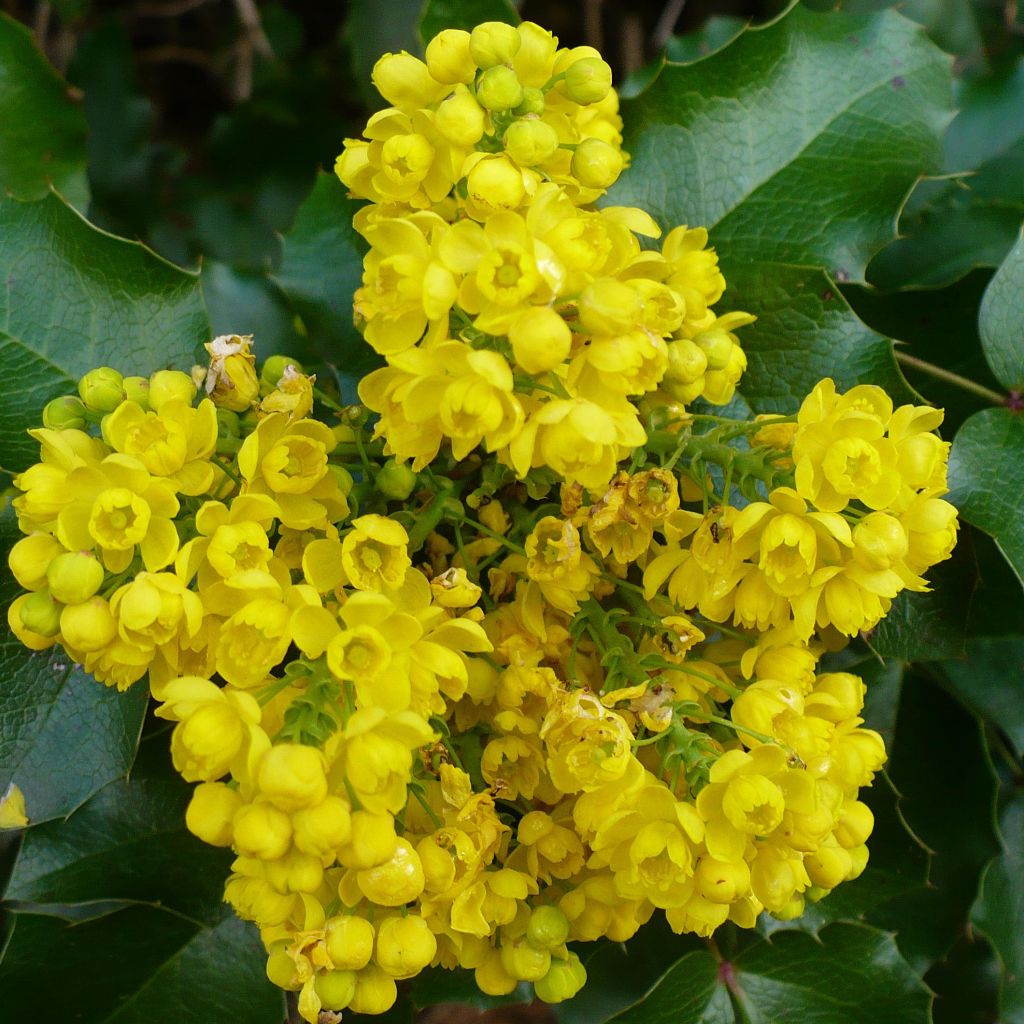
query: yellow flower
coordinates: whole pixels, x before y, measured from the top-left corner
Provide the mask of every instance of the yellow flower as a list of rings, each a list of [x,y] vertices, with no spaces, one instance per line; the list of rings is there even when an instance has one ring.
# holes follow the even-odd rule
[[[0,801],[0,830],[4,830],[22,828],[28,825],[24,795],[19,787],[11,782]]]
[[[286,526],[300,530],[314,528],[326,530],[329,524],[342,520],[348,513],[348,504],[336,477],[328,468],[328,455],[336,448],[337,441],[328,426],[313,420],[290,421],[283,413],[273,413],[260,421],[255,431],[246,438],[238,455],[238,466],[245,480],[244,493],[266,495],[275,499],[280,510],[280,520]]]
[[[342,563],[348,582],[359,590],[378,591],[400,587],[411,564],[407,549],[408,535],[403,527],[393,520],[374,514],[359,517],[351,522],[352,529],[342,539],[341,555]]]
[[[617,713],[605,709],[598,698],[586,691],[576,690],[562,696],[544,719],[539,733],[546,747],[548,769],[553,782],[564,794],[590,790],[622,777],[632,759],[631,744],[633,736],[625,722]]]
[[[124,401],[103,422],[104,437],[115,450],[139,460],[153,476],[169,478],[179,493],[197,495],[209,491],[215,478],[214,465],[209,461],[214,451],[217,438],[216,408],[212,402],[203,400],[196,409],[182,400],[171,400],[162,404],[157,412],[146,411],[135,401]]]
[[[226,620],[220,628],[215,651],[216,671],[232,685],[244,688],[251,688],[263,682],[270,671],[280,663],[286,653],[292,638],[289,626],[292,612],[288,606],[279,600],[267,597],[252,599]]]
[[[306,375],[297,370],[293,364],[287,364],[284,369],[273,390],[266,394],[259,406],[259,414],[286,413],[290,420],[296,421],[305,418],[312,411],[313,401],[313,386],[316,380],[315,375]]]

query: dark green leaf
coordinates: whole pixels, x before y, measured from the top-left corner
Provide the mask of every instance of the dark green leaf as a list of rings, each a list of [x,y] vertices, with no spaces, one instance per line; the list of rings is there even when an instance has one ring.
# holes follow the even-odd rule
[[[979,328],[986,357],[995,376],[1007,389],[1019,392],[1024,390],[1024,237],[1020,237],[994,276],[986,292],[981,306]]]
[[[1006,807],[1000,822],[1004,849],[988,866],[984,874],[980,893],[971,913],[972,924],[990,940],[1000,959],[1003,971],[1000,999],[1000,1021],[1004,1024],[1020,1024],[1024,1019],[1024,909],[1024,800],[1018,794]]]
[[[866,921],[895,931],[901,952],[921,974],[945,955],[965,931],[969,907],[976,894],[981,869],[997,850],[993,809],[997,784],[989,761],[980,723],[933,681],[911,671],[904,678],[896,735],[890,749],[890,761],[887,771],[900,796],[897,812],[930,853],[926,887],[920,886],[867,911]],[[900,857],[906,857],[907,837],[879,820],[877,834],[867,841],[874,860],[898,867]],[[883,796],[879,782],[869,790],[869,804],[879,814],[878,796]],[[841,898],[842,886],[834,894]]]
[[[933,1012],[935,1024],[990,1024],[998,1018],[998,991],[1001,971],[991,944],[982,936],[975,932],[971,938],[962,938],[945,958],[934,965],[925,975],[924,981],[935,993]]]
[[[732,961],[718,962],[707,952],[688,953],[670,970],[644,1000],[611,1019],[617,1024],[730,1024],[735,1019],[726,993],[728,989],[744,1014],[739,1019],[754,1021],[792,1021],[807,1024],[927,1024],[931,995],[900,954],[891,935],[866,926],[844,923],[827,926],[815,937],[794,930],[749,945]]]
[[[968,628],[970,637],[1011,637],[1024,636],[1024,604],[1021,600],[1021,583],[992,539],[981,531],[970,528],[978,566],[979,580],[971,601]]]
[[[745,19],[729,15],[713,15],[698,29],[684,35],[670,37],[665,46],[665,56],[668,61],[682,63],[699,60],[724,47],[740,34],[748,23]]]
[[[883,657],[914,661],[933,661],[964,657],[970,598],[977,579],[975,560],[969,543],[963,543],[955,550],[952,558],[936,566],[927,573],[931,590],[924,592],[905,591],[897,597],[889,611],[872,633],[870,639],[871,646]]]
[[[183,818],[192,790],[168,766],[165,772],[134,771],[130,780],[121,780],[106,786],[66,821],[53,822],[29,829],[4,898],[29,903],[77,904],[92,901],[115,900],[157,903],[199,922],[214,923],[221,918],[223,883],[229,872],[231,853],[205,845],[187,831]],[[165,735],[145,744],[166,747]]]
[[[904,353],[974,380],[993,389],[1000,387],[984,362],[978,328],[978,314],[982,297],[992,275],[989,270],[981,269],[942,289],[928,290],[906,290],[889,293],[858,285],[843,285],[842,292],[857,315],[873,329],[902,343],[897,349],[897,360]],[[987,405],[980,397],[925,373],[905,362],[900,362],[900,368],[913,388],[930,403],[946,411],[941,433],[950,438],[966,418]]]
[[[81,110],[69,95],[67,87],[37,47],[29,30],[5,14],[0,13],[0,194],[6,191],[22,199],[39,199],[49,191],[51,184],[76,202],[85,200],[85,152],[86,122]]]
[[[891,342],[866,326],[854,316],[835,284],[822,271],[768,263],[757,263],[745,266],[736,265],[728,274],[729,287],[720,305],[721,310],[738,308],[757,313],[758,320],[738,332],[749,366],[740,383],[740,393],[754,411],[792,413],[819,380],[831,376],[841,391],[868,380],[885,388],[897,403],[914,400],[894,361]]]
[[[772,24],[743,32],[732,44],[695,65],[666,64],[659,79],[644,94],[624,105],[625,143],[633,163],[613,192],[614,202],[644,206],[665,228],[681,223],[709,225],[727,269],[756,260],[825,267],[838,280],[862,280],[867,260],[894,235],[894,217],[912,183],[939,164],[939,139],[950,105],[950,63],[913,23],[890,11],[861,19],[833,13],[818,16],[796,5]]]
[[[454,28],[470,31],[478,24],[489,21],[499,21],[517,25],[520,20],[514,4],[509,0],[426,0],[418,29],[420,38],[424,46],[439,32],[444,29]]]
[[[59,649],[32,654],[5,629],[0,648],[0,794],[13,780],[24,793],[29,820],[36,822],[67,815],[112,780],[126,775],[134,757],[148,696],[141,686],[123,694],[98,683],[70,663],[70,659]],[[6,569],[7,550],[18,536],[14,512],[9,506],[0,516],[0,556]],[[20,590],[5,570],[0,595],[0,611],[6,623],[7,606]]]
[[[351,55],[353,77],[363,101],[371,111],[387,105],[371,83],[371,72],[377,60],[386,52],[398,52],[404,50],[416,53],[421,50],[417,29],[425,0],[391,0],[386,5],[372,0],[353,0],[348,6],[348,16],[344,32]]]
[[[419,1010],[440,1004],[453,1003],[471,1006],[482,1011],[506,1005],[528,1003],[533,999],[532,986],[522,982],[510,995],[494,997],[484,994],[477,985],[472,971],[461,968],[449,970],[437,967],[426,969],[414,979],[411,985],[409,995],[414,1006]]]
[[[215,928],[198,928],[194,923],[162,910],[148,907],[132,907],[82,924],[70,925],[56,918],[23,914],[16,915],[14,933],[0,965],[0,988],[4,993],[4,1009],[12,1021],[31,1021],[45,1017],[89,1024],[179,1024],[183,1021],[223,1022],[244,1021],[248,1024],[280,1024],[284,1016],[283,995],[267,981],[264,971],[265,956],[254,927],[226,914]]]
[[[20,470],[38,458],[38,449],[22,431],[41,422],[41,408],[51,398],[76,391],[78,376],[111,360],[125,374],[146,374],[171,364],[186,369],[193,363],[195,347],[210,336],[198,278],[167,263],[141,245],[111,236],[91,226],[54,194],[38,202],[0,201],[0,277],[6,284],[0,296],[0,379],[19,383],[10,389],[0,410],[0,436],[3,440],[2,465],[5,470]]]
[[[1024,580],[1024,418],[1008,409],[992,408],[979,412],[966,421],[954,439],[949,461],[950,501],[957,505],[963,518],[992,536],[1020,579]]]
[[[1003,638],[975,638],[968,643],[966,661],[949,661],[939,667],[950,690],[970,709],[1002,730],[1010,740],[1019,755],[1024,755],[1024,637],[1007,637]]]
[[[282,267],[274,279],[303,323],[312,348],[318,356],[353,382],[381,362],[355,328],[353,320],[353,295],[361,281],[364,244],[352,226],[352,217],[361,204],[347,198],[345,188],[333,174],[321,174],[312,193],[299,210],[293,230],[285,239]]]
[[[946,134],[943,171],[953,177],[919,184],[900,219],[900,240],[887,247],[872,264],[869,275],[872,282],[886,289],[902,287],[933,287],[950,283],[978,266],[997,267],[1016,240],[1024,213],[1024,122],[1019,115],[1024,98],[1024,59],[993,75],[965,80],[959,85],[957,99],[960,110]]]

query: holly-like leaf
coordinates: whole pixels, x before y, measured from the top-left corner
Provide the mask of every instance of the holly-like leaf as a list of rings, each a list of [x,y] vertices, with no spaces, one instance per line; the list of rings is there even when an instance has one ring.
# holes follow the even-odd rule
[[[1020,579],[1024,582],[1024,417],[1006,408],[990,408],[977,413],[965,422],[954,439],[949,461],[950,501],[957,505],[963,518],[992,536]]]
[[[725,46],[738,36],[748,24],[746,19],[730,15],[713,15],[697,30],[683,35],[673,36],[668,39],[665,46],[665,60],[679,63],[700,60]]]
[[[836,285],[820,270],[769,263],[759,263],[728,270],[729,287],[717,309],[741,309],[757,314],[757,321],[738,332],[749,366],[740,382],[740,392],[754,412],[793,413],[819,380],[832,376],[841,392],[867,380],[885,388],[897,404],[915,400],[893,358],[891,341],[866,326],[854,315]]]
[[[77,391],[77,379],[94,366],[110,363],[125,374],[145,374],[168,365],[186,369],[193,363],[196,346],[210,336],[197,275],[177,269],[137,243],[117,238],[93,227],[54,194],[36,202],[0,201],[0,298],[0,379],[18,384],[7,389],[0,410],[0,467],[8,471],[19,471],[38,458],[38,446],[24,434],[26,428],[40,424],[41,407],[52,398]]]
[[[365,244],[352,226],[352,217],[361,204],[348,198],[344,187],[334,174],[319,175],[314,190],[300,208],[293,229],[285,238],[283,262],[274,279],[301,320],[320,358],[338,369],[353,385],[360,377],[380,364],[380,360],[355,328],[353,320],[353,294],[360,285]]]
[[[624,107],[625,147],[632,155],[631,166],[614,190],[614,202],[644,206],[666,229],[680,223],[707,225],[723,259],[731,265],[771,262],[823,267],[839,280],[862,280],[867,260],[894,235],[895,214],[916,178],[938,165],[940,136],[950,109],[950,63],[914,23],[889,10],[863,19],[839,14],[817,15],[798,5],[767,26],[748,29],[727,46],[698,64],[666,64],[657,82]]]
[[[1020,926],[1024,918],[1024,799],[1017,795],[1006,807],[1000,821],[1004,849],[988,866],[983,877],[980,893],[971,913],[972,924],[989,939],[996,951],[1002,966],[1002,981],[1000,995],[1000,1021],[1006,1024],[1020,1024],[1024,1019],[1024,929]]]
[[[931,590],[924,592],[905,591],[895,599],[889,611],[871,634],[870,644],[883,658],[895,658],[907,661],[936,661],[964,657],[970,596],[975,586],[977,575],[973,553],[969,543],[961,543],[950,560],[938,564],[927,573]]]
[[[7,192],[22,199],[38,199],[45,195],[52,185],[75,201],[85,201],[86,123],[82,111],[69,94],[68,88],[37,47],[30,30],[7,15],[0,12],[0,193]]]
[[[90,1024],[179,1024],[183,1021],[244,1021],[248,1024],[279,1024],[284,1018],[284,996],[264,976],[265,954],[254,926],[240,921],[227,911],[214,928],[204,928],[187,919],[159,908],[132,906],[82,924],[69,924],[56,917],[16,914],[13,934],[0,962],[0,989],[4,994],[4,1012],[11,1020],[26,1021],[47,1018]]]
[[[990,76],[972,76],[959,82],[956,98],[959,111],[944,139],[943,179],[921,181],[900,217],[900,239],[885,249],[871,264],[868,278],[880,288],[891,289],[902,287],[937,287],[955,281],[974,268],[998,266],[1016,240],[1024,213],[1024,122],[1019,115],[1024,98],[1024,58]]]
[[[979,319],[979,328],[982,342],[987,360],[996,378],[1010,391],[1024,392],[1024,236],[1021,236],[993,278],[982,301]]]
[[[967,644],[966,661],[950,661],[939,666],[949,688],[967,707],[1003,731],[1020,756],[1024,755],[1024,636],[993,638],[974,638]]]
[[[130,780],[113,781],[67,819],[31,828],[26,836],[5,895],[6,900],[35,904],[78,904],[110,900],[156,903],[203,923],[214,924],[221,918],[223,883],[229,872],[231,853],[205,845],[188,832],[183,818],[192,790],[169,767],[163,772],[150,771],[147,766],[133,772]],[[150,739],[143,747],[166,747],[166,735]]]
[[[815,938],[803,932],[789,931],[749,945],[734,960],[717,962],[709,952],[690,952],[671,968],[651,992],[640,1002],[610,1019],[615,1024],[728,1024],[737,1019],[760,1021],[840,1022],[850,1024],[928,1024],[931,993],[900,955],[891,934],[863,925],[840,923],[827,926]],[[739,1018],[733,1014],[730,995],[741,1011]]]
[[[440,31],[453,28],[470,31],[478,24],[490,21],[499,21],[511,24],[518,24],[520,20],[515,5],[509,0],[427,0],[424,6],[419,25],[419,35],[424,46]]]

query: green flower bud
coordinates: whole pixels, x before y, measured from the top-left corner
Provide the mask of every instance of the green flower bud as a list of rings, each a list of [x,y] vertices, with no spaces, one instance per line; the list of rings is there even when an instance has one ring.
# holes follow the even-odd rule
[[[384,496],[393,500],[405,500],[412,492],[416,484],[417,476],[406,464],[390,459],[381,469],[375,479],[375,486],[377,491]]]
[[[192,404],[197,392],[195,383],[189,375],[180,371],[165,370],[156,372],[150,376],[150,395],[149,399],[152,409],[157,411],[168,401],[175,399],[183,400],[187,404]]]
[[[557,1003],[571,998],[581,990],[586,981],[587,976],[586,971],[575,953],[570,952],[566,960],[553,959],[546,975],[535,982],[535,991],[538,998],[547,1003]]]
[[[534,118],[528,118],[514,121],[505,132],[504,141],[505,149],[509,156],[522,166],[534,166],[548,160],[558,149],[559,142],[557,133],[554,128],[545,122]]]
[[[531,86],[524,86],[523,98],[519,105],[515,108],[515,113],[520,116],[531,114],[541,115],[545,109],[545,101],[543,89]]]
[[[485,22],[475,27],[471,34],[469,46],[470,55],[478,67],[484,70],[500,65],[510,63],[521,46],[521,37],[513,26],[500,22]]]
[[[502,968],[513,978],[523,981],[538,981],[548,973],[551,963],[551,954],[546,950],[538,949],[526,940],[506,943],[501,947],[500,955]]]
[[[556,907],[552,906],[541,906],[534,909],[530,917],[527,927],[527,939],[534,946],[540,949],[553,950],[566,942],[569,932],[569,921],[565,914]]]
[[[506,111],[519,105],[523,98],[523,87],[515,73],[511,68],[500,65],[489,69],[482,74],[476,88],[476,96],[479,103],[485,108],[493,112]]]
[[[57,430],[66,429],[83,429],[86,424],[86,407],[78,396],[62,396],[51,401],[44,407],[42,415],[43,425],[48,428]]]
[[[351,492],[354,485],[354,480],[350,472],[342,466],[334,464],[329,464],[329,470],[335,478],[338,484],[339,490],[346,496]]]
[[[20,608],[20,616],[23,626],[27,629],[42,636],[55,636],[59,631],[62,606],[54,600],[46,588],[32,593],[22,604]]]
[[[262,367],[260,377],[260,382],[268,392],[276,388],[287,367],[291,366],[300,373],[304,372],[300,363],[292,357],[277,354],[267,358]]]
[[[139,376],[124,377],[124,388],[126,399],[134,402],[147,411],[151,408],[150,403],[150,379]]]
[[[47,569],[47,579],[52,597],[65,604],[73,605],[84,602],[94,595],[103,583],[104,575],[103,566],[91,552],[80,552],[65,552],[52,560]]]
[[[573,101],[582,105],[588,105],[602,101],[611,89],[612,75],[610,66],[601,58],[584,58],[577,61],[566,70],[564,81],[566,95]]]
[[[571,161],[571,172],[583,186],[595,189],[605,189],[615,182],[621,172],[623,165],[623,159],[620,152],[606,142],[596,138],[587,138],[578,144]]]
[[[79,382],[79,393],[87,409],[93,412],[108,413],[117,408],[124,399],[123,377],[119,372],[109,367],[100,367],[86,373]]]
[[[340,1010],[346,1008],[351,1001],[356,989],[356,974],[352,971],[339,971],[335,970],[317,974],[314,981],[314,987],[325,1008],[332,1010]]]

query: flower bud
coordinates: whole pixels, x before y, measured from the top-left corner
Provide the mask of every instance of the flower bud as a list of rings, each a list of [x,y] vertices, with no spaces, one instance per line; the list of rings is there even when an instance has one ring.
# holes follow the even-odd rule
[[[298,849],[310,854],[321,856],[331,853],[348,841],[351,834],[351,818],[348,804],[340,797],[328,795],[320,804],[300,810],[293,815],[294,841]]]
[[[534,86],[524,86],[523,94],[523,98],[520,103],[515,109],[515,113],[520,116],[531,115],[529,114],[542,115],[545,109],[545,99],[543,90]]]
[[[337,1011],[348,1007],[356,991],[357,978],[355,973],[351,971],[340,971],[336,970],[316,974],[314,982],[314,989],[323,1006],[329,1010]]]
[[[501,948],[501,963],[508,975],[522,981],[537,981],[548,973],[551,963],[551,954],[545,949],[538,949],[525,939],[512,942],[505,942]]]
[[[563,363],[569,354],[572,341],[572,332],[564,320],[551,307],[537,306],[524,311],[510,326],[508,335],[517,364],[530,374],[543,373]]]
[[[283,857],[291,845],[292,827],[289,817],[271,804],[261,802],[240,807],[233,820],[234,844],[239,854],[267,861]]]
[[[290,356],[276,354],[268,357],[263,364],[260,375],[260,382],[264,389],[268,391],[273,390],[278,384],[287,367],[291,366],[300,373],[304,370],[299,362]]]
[[[513,26],[500,22],[485,22],[475,27],[471,34],[469,46],[470,55],[478,67],[485,70],[499,65],[510,64],[521,45],[520,35]]]
[[[745,895],[750,890],[750,872],[747,863],[742,858],[735,861],[721,861],[707,855],[701,858],[695,870],[694,880],[698,890],[703,897],[711,902],[723,904],[731,903]]]
[[[864,517],[854,528],[852,532],[855,559],[870,570],[886,570],[905,557],[909,549],[909,542],[906,532],[898,519],[883,512],[872,512]]]
[[[267,882],[279,893],[315,893],[323,883],[323,866],[320,858],[292,849],[285,856],[264,865]]]
[[[548,160],[558,149],[559,142],[557,133],[552,126],[536,118],[524,118],[513,122],[505,132],[504,141],[506,153],[521,166],[534,166]]]
[[[327,794],[327,783],[324,771],[323,756],[320,751],[312,747],[293,743],[284,743],[274,746],[265,753],[259,764],[258,777],[259,790],[274,804],[285,811],[292,812],[320,803]]]
[[[872,811],[864,803],[854,800],[847,800],[843,805],[839,814],[839,820],[834,831],[835,836],[840,845],[850,850],[865,843],[873,830],[874,818]]]
[[[107,413],[113,411],[124,399],[123,377],[119,372],[109,367],[100,367],[86,373],[79,382],[79,393],[86,407],[92,412]]]
[[[423,892],[425,881],[423,869],[418,855],[411,845],[403,839],[398,841],[392,857],[384,863],[357,873],[357,883],[364,896],[372,902],[384,906],[399,906],[415,899]]]
[[[397,462],[393,459],[389,459],[377,474],[375,480],[375,489],[385,497],[394,500],[404,500],[409,497],[416,485],[417,475],[404,463]]]
[[[124,391],[127,400],[134,402],[147,411],[151,410],[150,397],[150,378],[139,376],[129,376],[124,378]]]
[[[113,642],[117,631],[117,621],[110,609],[108,601],[101,597],[95,596],[84,602],[67,605],[61,613],[60,630],[64,644],[77,652],[87,653],[101,650]]]
[[[47,579],[51,595],[57,600],[65,604],[79,604],[91,598],[103,583],[104,571],[102,564],[91,552],[66,552],[59,555],[51,561],[47,569]]]
[[[287,943],[282,942],[279,949],[272,947],[267,959],[266,973],[269,980],[278,987],[286,991],[297,991],[301,986],[296,973],[295,961],[286,951]],[[279,945],[275,943],[275,947]]]
[[[639,298],[635,290],[614,278],[601,278],[596,280],[581,293],[578,303],[579,316],[584,326],[591,332],[609,334],[624,333],[632,330],[639,318]]]
[[[509,110],[519,105],[523,98],[523,88],[515,73],[511,68],[500,65],[489,69],[482,74],[476,86],[476,97],[481,106],[493,112],[499,112]]]
[[[505,969],[500,951],[494,949],[480,965],[475,968],[474,975],[477,986],[485,995],[498,996],[506,995],[515,990],[518,980]]]
[[[844,881],[853,864],[848,851],[838,845],[833,846],[823,846],[815,852],[804,857],[804,866],[812,882],[825,889],[831,889]]]
[[[397,54],[386,53],[379,58],[372,71],[372,81],[383,97],[395,107],[416,108],[425,107],[441,98],[447,91],[443,85],[439,85],[431,76],[425,63],[407,52]]]
[[[27,630],[45,637],[55,636],[59,633],[62,605],[54,600],[47,589],[43,589],[28,595],[20,607],[20,619],[22,624]]]
[[[553,958],[547,974],[533,984],[538,998],[547,1003],[558,1003],[574,997],[583,987],[587,978],[586,970],[575,953],[570,952],[565,960]]]
[[[193,793],[185,815],[186,827],[196,836],[209,845],[223,847],[231,845],[233,834],[233,819],[242,806],[242,800],[237,791],[220,782],[204,782],[197,786]]]
[[[375,934],[373,925],[366,919],[353,915],[344,915],[327,920],[325,927],[325,940],[328,954],[336,969],[345,970],[360,970],[368,964],[372,955]]]
[[[464,30],[448,29],[440,32],[427,44],[425,54],[427,67],[432,78],[438,82],[446,84],[471,83],[475,77],[476,67],[470,52],[470,34]]]
[[[86,406],[78,396],[61,396],[51,401],[43,408],[42,417],[43,425],[48,428],[57,430],[68,429],[82,430],[86,425]]]
[[[578,144],[573,154],[571,162],[571,174],[585,187],[595,189],[606,189],[614,183],[622,171],[623,161],[621,153],[608,143],[596,138],[587,138]]]
[[[357,974],[355,992],[348,1005],[349,1009],[358,1014],[379,1015],[384,1013],[393,1006],[397,998],[397,985],[393,978],[374,964],[370,964]]]
[[[232,410],[220,407],[216,410],[216,414],[218,431],[218,438],[241,438],[241,433],[240,418],[237,413]]]
[[[65,552],[63,545],[50,533],[35,533],[21,539],[14,544],[9,553],[8,564],[11,571],[18,583],[27,590],[38,590],[46,585],[48,566],[53,559]]]
[[[553,950],[565,943],[569,933],[569,921],[565,914],[555,906],[539,906],[532,911],[527,927],[526,937],[531,944],[539,949]]]
[[[702,332],[695,340],[697,345],[704,353],[707,359],[708,369],[712,371],[724,370],[728,365],[734,347],[734,343],[728,332],[718,329],[712,329]]]
[[[605,99],[611,89],[612,81],[611,67],[602,59],[594,57],[579,59],[565,71],[564,84],[566,94],[572,101],[582,105],[597,103]]]
[[[366,869],[388,862],[395,853],[397,842],[393,817],[389,814],[376,814],[363,810],[351,813],[351,837],[349,842],[340,853],[341,862],[347,867],[358,869]]]
[[[152,409],[157,412],[167,401],[178,400],[182,401],[187,405],[191,405],[195,398],[197,393],[196,385],[189,375],[180,371],[164,370],[153,373],[149,380],[149,402]]]
[[[437,950],[436,938],[423,918],[415,915],[386,918],[380,925],[377,932],[375,961],[388,974],[399,980],[413,977],[431,962]]]
[[[483,136],[485,128],[485,112],[469,89],[463,85],[459,85],[451,95],[440,103],[434,115],[434,124],[439,133],[452,145],[467,148],[473,147]]]
[[[476,163],[468,175],[467,182],[468,194],[471,199],[485,209],[513,209],[521,203],[526,195],[522,172],[506,156],[496,156],[483,159]]]

